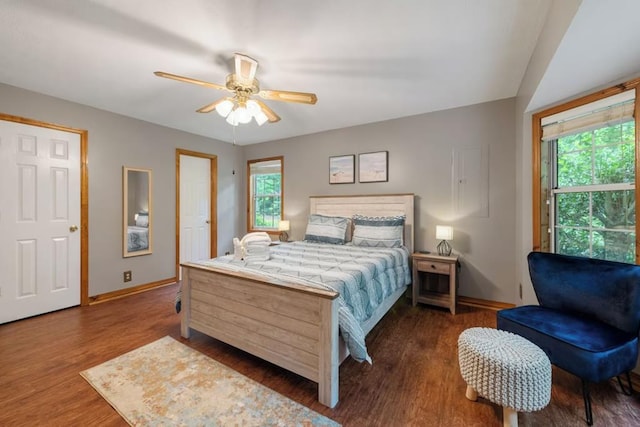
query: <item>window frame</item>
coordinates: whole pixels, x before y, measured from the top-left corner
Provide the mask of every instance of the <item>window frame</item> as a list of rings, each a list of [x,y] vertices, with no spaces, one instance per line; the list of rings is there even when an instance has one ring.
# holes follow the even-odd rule
[[[253,192],[251,168],[253,164],[264,162],[279,161],[280,165],[280,220],[284,219],[284,156],[276,156],[272,157],[248,160],[247,165],[246,179],[247,181],[247,232],[263,231],[271,235],[277,235],[281,232],[277,228],[277,224],[275,228],[262,228],[254,227],[253,220],[254,213],[253,196]]]
[[[550,198],[551,194],[541,192],[548,190],[542,187],[542,177],[547,174],[542,168],[543,161],[549,161],[548,152],[544,153],[542,141],[542,120],[549,116],[568,110],[633,89],[636,89],[636,100],[634,104],[634,119],[636,128],[635,137],[635,194],[636,200],[640,200],[640,129],[638,129],[638,121],[640,117],[640,77],[620,84],[547,109],[533,114],[532,119],[532,245],[532,251],[550,251],[552,246],[550,242],[543,246],[543,238],[550,239],[548,227],[551,207],[547,202]],[[635,232],[636,236],[635,247],[635,263],[640,265],[640,221],[636,220]]]

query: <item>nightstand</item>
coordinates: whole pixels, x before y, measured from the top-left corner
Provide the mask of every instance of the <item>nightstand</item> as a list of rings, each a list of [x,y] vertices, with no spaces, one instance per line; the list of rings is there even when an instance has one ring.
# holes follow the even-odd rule
[[[457,279],[458,261],[458,256],[440,256],[435,254],[413,253],[412,258],[413,268],[412,303],[415,307],[418,302],[442,307],[449,308],[450,312],[455,316],[457,300],[457,289],[458,283]]]

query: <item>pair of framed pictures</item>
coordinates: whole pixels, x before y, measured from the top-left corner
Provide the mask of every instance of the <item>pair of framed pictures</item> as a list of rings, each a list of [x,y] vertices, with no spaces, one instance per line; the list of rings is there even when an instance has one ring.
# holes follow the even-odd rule
[[[379,152],[362,153],[358,154],[358,181],[361,183],[378,182],[388,182],[388,151],[377,151]],[[355,183],[355,155],[344,155],[340,156],[333,156],[329,158],[329,184],[340,184]]]

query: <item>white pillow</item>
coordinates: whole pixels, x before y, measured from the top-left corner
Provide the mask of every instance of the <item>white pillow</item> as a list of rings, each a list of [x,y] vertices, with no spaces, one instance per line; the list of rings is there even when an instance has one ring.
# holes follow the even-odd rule
[[[135,220],[136,226],[141,227],[148,227],[149,223],[149,218],[148,213],[144,212],[146,213],[138,213],[136,218]]]

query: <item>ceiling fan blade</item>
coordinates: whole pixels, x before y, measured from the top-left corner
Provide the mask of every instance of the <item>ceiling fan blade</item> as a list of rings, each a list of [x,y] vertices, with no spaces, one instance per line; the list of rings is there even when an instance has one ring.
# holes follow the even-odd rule
[[[278,115],[263,102],[259,100],[254,100],[261,108],[267,117],[270,123],[274,123],[280,121],[281,119]]]
[[[208,113],[212,111],[221,103],[230,98],[224,97],[204,106],[197,110],[196,111],[200,113]]]
[[[250,84],[253,82],[258,66],[258,62],[254,59],[246,55],[237,53],[235,55],[235,71],[236,79],[241,83],[246,84]]]
[[[162,77],[179,81],[189,83],[220,90],[228,90],[226,86],[221,85],[191,78],[177,75],[160,71],[153,72],[157,77]]]
[[[301,103],[310,104],[315,104],[317,101],[317,96],[312,93],[296,92],[290,91],[268,90],[262,90],[257,94],[264,99],[280,101]]]

